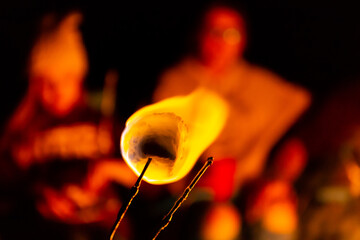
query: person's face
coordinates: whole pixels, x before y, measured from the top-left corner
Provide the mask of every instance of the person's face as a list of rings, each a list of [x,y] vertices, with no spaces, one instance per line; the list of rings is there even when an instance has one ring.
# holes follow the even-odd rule
[[[74,107],[78,102],[81,96],[82,90],[82,76],[77,75],[69,73],[64,75],[60,77],[49,76],[45,76],[38,77],[34,80],[36,85],[37,85],[37,89],[39,100],[43,107],[49,112],[56,116],[64,116],[68,114]]]
[[[211,68],[217,69],[225,68],[235,62],[243,52],[245,45],[245,37],[244,24],[240,16],[234,10],[218,8],[220,9],[215,9],[209,12],[205,19],[204,29],[200,38],[200,52],[203,63]]]

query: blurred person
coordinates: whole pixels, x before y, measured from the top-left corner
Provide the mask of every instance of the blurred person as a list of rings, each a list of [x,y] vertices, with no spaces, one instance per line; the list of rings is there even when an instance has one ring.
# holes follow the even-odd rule
[[[360,165],[360,113],[359,109],[360,97],[359,93],[360,89],[360,81],[357,79],[335,88],[331,95],[328,96],[314,120],[311,126],[305,131],[308,143],[311,148],[312,160],[311,171],[308,172],[302,184],[303,195],[307,198],[302,219],[301,239],[307,240],[324,239],[339,239],[353,240],[360,238]]]
[[[215,160],[214,164],[201,179],[189,198],[189,204],[204,200],[210,201],[212,206],[203,213],[204,218],[200,219],[198,224],[204,227],[196,230],[202,236],[198,239],[217,239],[230,240],[239,239],[242,235],[242,219],[240,211],[233,201],[245,184],[259,176],[263,170],[268,153],[280,138],[305,110],[310,103],[310,94],[305,90],[284,80],[267,70],[249,63],[243,57],[247,39],[244,19],[238,12],[233,9],[221,6],[212,8],[205,14],[198,37],[198,50],[196,55],[187,57],[178,64],[165,72],[161,77],[153,96],[155,102],[172,96],[188,94],[200,87],[214,91],[229,104],[229,116],[221,134],[202,156],[206,157],[213,156]],[[277,209],[284,207],[285,213],[293,214],[293,225],[296,225],[295,207],[288,196],[292,193],[290,184],[286,184],[288,190],[283,193],[287,197],[287,201]],[[185,181],[180,181],[169,186],[170,191],[174,194],[179,194],[186,185]],[[226,206],[223,210],[221,206]]]
[[[294,138],[285,142],[275,156],[270,170],[268,170],[266,176],[261,178],[247,188],[251,188],[249,196],[247,198],[247,202],[245,210],[245,219],[247,223],[251,228],[252,239],[271,239],[275,240],[279,239],[297,239],[297,233],[299,228],[298,197],[294,187],[294,183],[299,177],[306,165],[308,158],[306,149],[303,143],[300,139]]]
[[[217,177],[202,182],[209,188],[216,200],[223,201],[228,200],[248,181],[257,177],[262,172],[265,160],[269,152],[278,140],[297,119],[310,103],[310,94],[305,90],[284,80],[267,70],[249,63],[243,57],[247,39],[244,19],[238,12],[233,9],[221,6],[212,8],[205,14],[199,36],[198,51],[196,55],[187,57],[176,66],[168,70],[163,74],[153,95],[153,100],[158,101],[176,95],[186,95],[199,87],[203,87],[213,90],[226,100],[231,108],[226,125],[218,138],[205,152],[204,156],[213,156],[216,160],[214,167],[210,168],[207,174]],[[216,167],[217,162],[222,165],[221,169],[228,169],[224,172]]]
[[[332,155],[327,166],[317,170],[322,172],[320,179],[318,176],[318,182],[313,181],[314,184],[313,189],[314,193],[305,210],[303,220],[303,225],[301,239],[309,240],[318,239],[331,239],[352,240],[359,239],[360,235],[360,231],[359,227],[360,223],[360,163],[359,159],[360,147],[360,125],[353,129],[353,135],[343,142],[339,150],[338,156]],[[309,181],[316,180],[313,176]]]
[[[42,32],[31,52],[29,64],[29,83],[28,90],[18,108],[10,119],[1,142],[1,183],[3,191],[1,213],[7,221],[3,226],[4,236],[0,235],[2,239],[36,238],[41,239],[49,238],[56,239],[95,239],[107,236],[121,203],[117,191],[109,184],[115,181],[128,188],[135,182],[135,177],[125,164],[115,157],[115,147],[117,147],[111,115],[113,110],[112,101],[104,96],[101,111],[89,107],[83,84],[88,68],[87,56],[78,27],[83,17],[79,12],[72,12],[59,21],[54,14],[44,18]],[[114,76],[108,76],[107,85],[114,85]],[[109,92],[109,86],[103,91],[114,98]]]

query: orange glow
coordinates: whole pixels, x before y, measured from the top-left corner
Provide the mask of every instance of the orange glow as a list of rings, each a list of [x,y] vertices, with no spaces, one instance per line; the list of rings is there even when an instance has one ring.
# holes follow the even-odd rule
[[[37,97],[46,110],[56,115],[62,116],[66,115],[79,100],[82,93],[82,83],[87,70],[87,58],[85,49],[83,45],[81,35],[78,26],[81,21],[82,16],[78,13],[72,13],[67,16],[54,31],[46,31],[42,34],[33,48],[31,53],[29,70],[30,82],[34,85]],[[51,26],[52,23],[51,18],[47,18],[48,22],[43,23]]]
[[[306,164],[307,160],[307,152],[305,147],[301,140],[294,138],[289,140],[282,146],[275,156],[274,165],[274,170],[271,175],[272,177],[262,182],[257,191],[255,191],[254,198],[249,197],[246,215],[247,221],[252,224],[261,223],[263,228],[269,232],[277,234],[294,234],[298,228],[297,197],[292,184],[298,178]]]
[[[34,155],[36,159],[44,159],[56,156],[61,157],[65,159],[75,157],[79,158],[84,157],[91,159],[100,156],[102,152],[109,154],[112,147],[111,137],[110,133],[99,129],[98,127],[92,124],[74,124],[69,126],[61,126],[39,133],[34,142]],[[100,148],[101,145],[103,149]]]
[[[109,187],[110,183],[114,181],[128,188],[130,188],[136,180],[136,176],[131,171],[125,163],[121,162],[117,159],[100,161],[95,163],[82,185],[74,184],[66,184],[60,189],[55,189],[51,187],[46,187],[41,190],[42,198],[37,201],[37,209],[43,216],[47,218],[72,224],[79,223],[105,222],[107,218],[112,217],[117,213],[121,204],[116,194]]]
[[[348,161],[345,165],[345,168],[348,179],[350,183],[350,191],[353,196],[358,197],[360,196],[360,168],[358,164],[356,162],[352,161]]]
[[[250,200],[246,217],[249,222],[255,222],[261,219],[264,215],[267,210],[274,204],[280,201],[284,201],[290,197],[292,193],[291,186],[285,182],[281,181],[273,181],[268,183],[261,187],[260,191],[256,194],[255,198]]]
[[[97,162],[90,172],[89,176],[87,178],[86,187],[89,191],[98,193],[106,187],[110,182],[114,181],[128,188],[131,188],[136,180],[136,176],[131,171],[125,163],[116,159],[111,160],[105,160]]]
[[[173,182],[179,180],[188,173],[204,150],[213,142],[221,131],[227,118],[228,107],[226,103],[219,97],[211,91],[200,88],[187,96],[170,98],[152,105],[142,108],[135,113],[127,120],[125,129],[121,138],[121,148],[122,154],[126,162],[138,176],[146,163],[148,157],[154,158],[144,176],[145,181],[154,184],[161,184]]]
[[[74,158],[79,158],[96,159],[97,157],[109,155],[113,152],[114,145],[112,141],[112,136],[108,129],[107,129],[102,126],[97,126],[91,123],[75,123],[77,124],[66,125],[62,125],[39,132],[33,136],[33,138],[29,143],[19,144],[13,149],[13,155],[15,160],[19,167],[26,169],[33,164],[49,161],[54,157],[59,159],[68,160]]]
[[[264,216],[263,223],[264,228],[271,232],[275,233],[284,234],[289,234],[293,233],[297,228],[298,223],[297,222],[297,212],[295,207],[293,203],[289,201],[282,201],[284,202],[279,202],[268,207],[265,212]]]
[[[343,163],[349,184],[349,188],[350,192],[353,197],[359,197],[360,195],[360,164],[359,160],[360,148],[360,131],[357,127],[352,130],[352,136],[344,145],[343,149],[340,156],[343,159]]]
[[[292,186],[289,182],[278,180],[273,180],[264,184],[255,195],[255,198],[248,198],[248,205],[246,215],[246,219],[250,224],[261,223],[262,228],[272,233],[281,234],[291,234],[295,232],[298,227],[297,198]]]
[[[37,201],[37,209],[46,218],[71,224],[92,223],[106,220],[106,218],[111,217],[117,212],[120,205],[120,203],[115,194],[110,191],[106,191],[101,194],[92,192],[82,188],[79,186],[70,184],[64,186],[60,191],[52,188],[44,188],[42,193],[43,197],[42,201]]]
[[[201,228],[201,239],[206,240],[227,240],[238,239],[241,229],[241,218],[239,213],[237,209],[233,206],[229,204],[221,204],[212,206],[205,216],[204,221]]]

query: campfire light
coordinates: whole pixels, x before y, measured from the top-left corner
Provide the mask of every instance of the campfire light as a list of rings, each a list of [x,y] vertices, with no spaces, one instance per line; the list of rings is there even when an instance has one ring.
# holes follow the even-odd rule
[[[173,97],[143,108],[138,111],[131,116],[126,123],[126,127],[121,137],[121,148],[122,154],[126,162],[134,172],[138,175],[138,179],[131,190],[129,198],[123,205],[119,212],[109,240],[113,240],[119,225],[132,201],[137,194],[139,190],[142,179],[153,184],[163,184],[173,182],[178,180],[185,176],[191,169],[201,154],[216,138],[222,129],[227,118],[228,110],[228,106],[221,98],[211,91],[201,88],[186,96]],[[153,239],[155,240],[162,230],[164,230],[170,222],[173,215],[186,199],[192,189],[207,169],[214,162],[211,156],[193,179],[165,217],[160,228]]]
[[[216,94],[208,90],[201,88],[186,96],[173,97],[143,108],[134,113],[126,122],[126,127],[121,138],[121,150],[125,161],[135,173],[139,176],[145,165],[148,158],[152,158],[152,162],[144,175],[144,180],[152,184],[164,184],[176,181],[185,176],[191,169],[199,157],[203,152],[216,138],[222,129],[227,118],[228,110],[227,104]]]

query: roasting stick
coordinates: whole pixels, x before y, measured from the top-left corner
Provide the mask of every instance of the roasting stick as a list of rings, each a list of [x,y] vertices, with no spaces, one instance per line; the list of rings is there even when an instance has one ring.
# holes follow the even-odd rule
[[[142,171],[135,184],[131,189],[130,191],[130,195],[128,201],[122,205],[121,209],[120,209],[116,220],[114,225],[112,229],[112,234],[111,232],[110,240],[113,240],[121,221],[123,221],[122,220],[130,205],[137,194],[138,194],[142,179],[152,159],[153,158],[148,158],[148,159]]]
[[[161,231],[165,229],[168,225],[172,219],[173,215],[181,205],[187,198],[190,192],[198,181],[209,167],[213,164],[213,157],[209,157],[206,162],[203,166],[199,171],[192,181],[187,187],[183,193],[178,199],[175,203],[172,208],[164,218],[162,222],[162,224],[160,228],[153,239],[154,240],[157,238]]]

